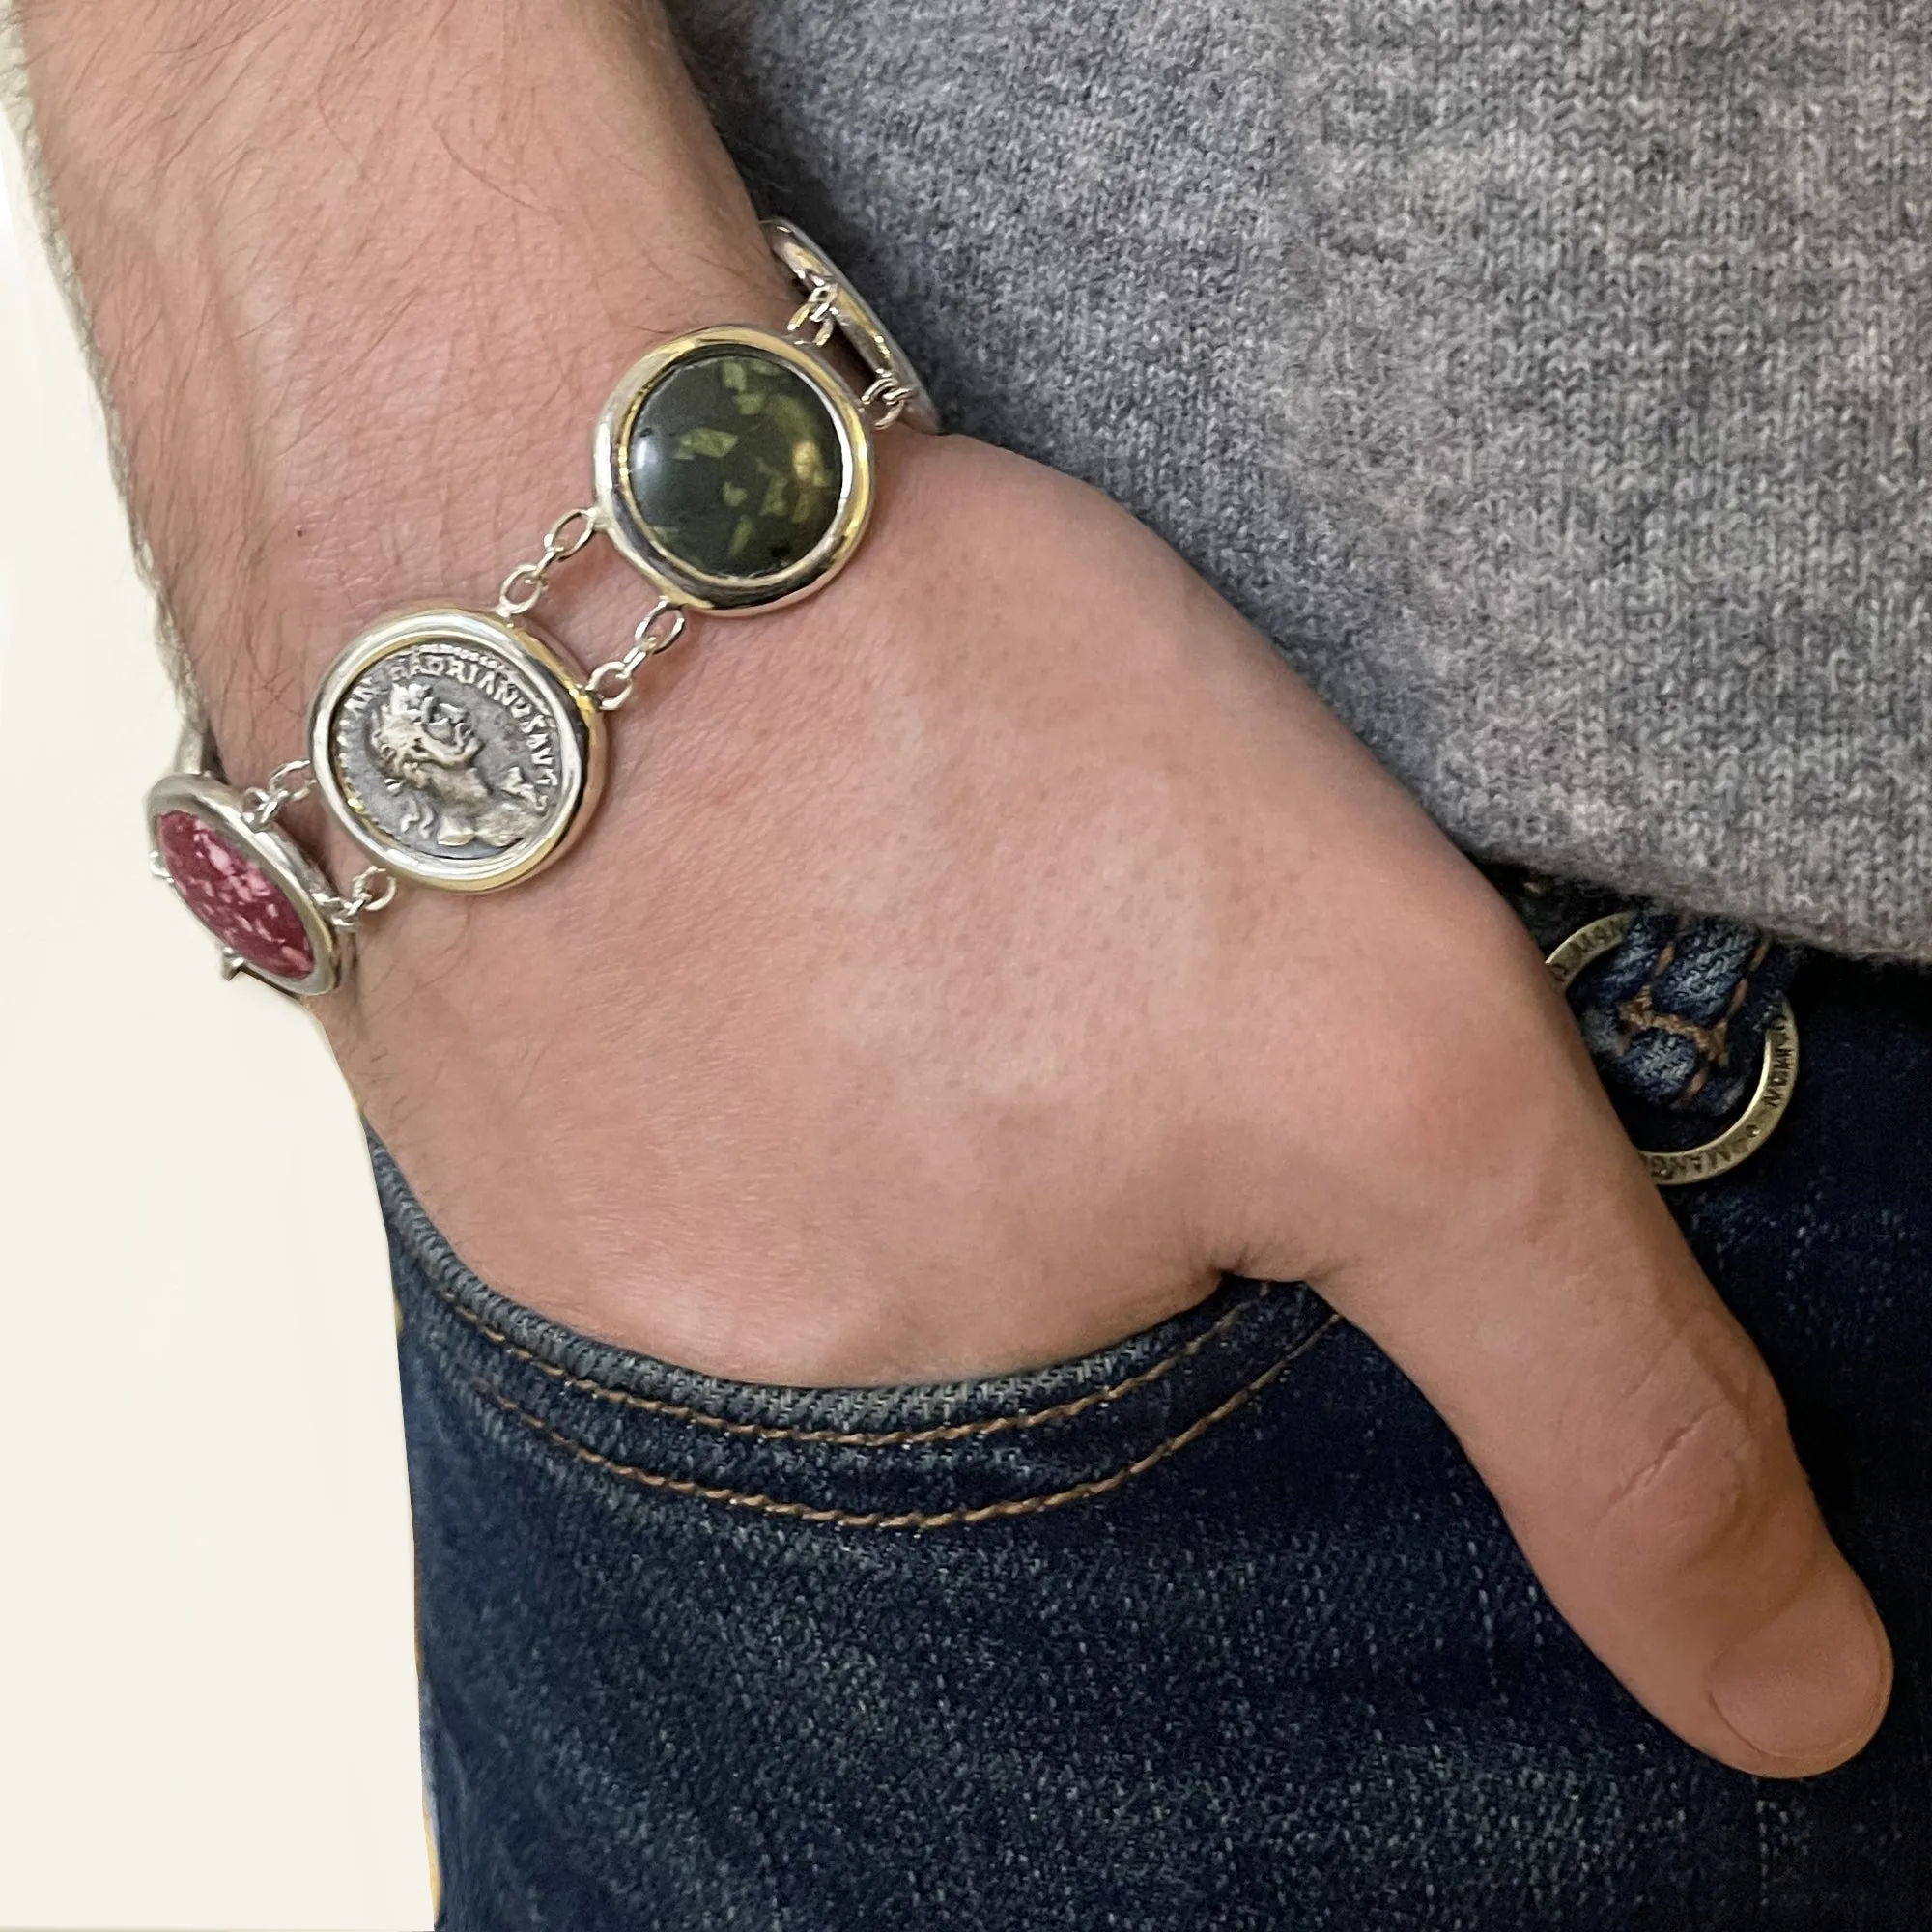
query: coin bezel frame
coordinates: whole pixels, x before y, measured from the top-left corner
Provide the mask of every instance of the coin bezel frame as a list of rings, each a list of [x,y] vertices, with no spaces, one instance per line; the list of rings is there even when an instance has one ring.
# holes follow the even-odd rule
[[[678,336],[651,351],[625,372],[599,417],[593,439],[593,470],[600,525],[619,553],[668,600],[719,616],[754,615],[794,602],[828,583],[853,555],[870,519],[876,490],[870,427],[858,401],[828,361],[781,333],[753,325],[720,325]],[[778,360],[806,382],[828,411],[839,444],[842,469],[838,499],[832,521],[810,552],[785,570],[754,578],[724,577],[701,571],[656,543],[633,493],[628,447],[637,417],[651,393],[679,366],[731,349]]]
[[[168,773],[149,789],[145,805],[151,847],[171,890],[235,968],[284,993],[303,998],[317,997],[335,989],[350,966],[353,936],[328,918],[323,907],[334,897],[328,879],[296,842],[272,824],[258,824],[249,816],[244,799],[232,786],[205,773],[182,770]],[[161,817],[181,811],[208,826],[268,877],[296,912],[311,950],[312,967],[306,976],[280,975],[250,960],[199,918],[166,862],[157,833]]]
[[[459,608],[426,607],[392,614],[366,629],[347,646],[321,681],[310,706],[306,740],[316,791],[330,816],[359,847],[397,877],[430,889],[469,894],[497,891],[528,878],[562,857],[581,837],[602,794],[609,760],[604,718],[579,674],[557,646],[526,621]],[[494,861],[440,859],[395,841],[357,810],[337,770],[333,743],[338,715],[360,679],[384,659],[441,641],[460,643],[503,660],[539,694],[556,732],[560,801],[542,833],[502,850]]]

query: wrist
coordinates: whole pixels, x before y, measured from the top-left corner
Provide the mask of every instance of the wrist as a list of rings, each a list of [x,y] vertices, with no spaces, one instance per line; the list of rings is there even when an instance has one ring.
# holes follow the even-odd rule
[[[321,672],[354,634],[399,604],[490,605],[504,575],[561,512],[587,501],[588,429],[616,377],[661,337],[726,320],[781,327],[795,306],[733,182],[719,185],[708,132],[673,101],[659,118],[636,108],[652,160],[607,171],[618,107],[584,110],[602,54],[574,83],[553,65],[539,86],[512,63],[477,111],[515,125],[510,177],[485,172],[431,111],[391,141],[335,127],[336,148],[294,142],[270,108],[238,123],[232,102],[186,134],[170,169],[138,145],[122,174],[97,170],[74,87],[35,75],[52,176],[122,421],[134,502],[236,783],[256,783],[304,749],[303,712]],[[861,762],[937,723],[900,696],[908,643],[938,585],[918,577],[947,557],[968,451],[895,433],[881,445],[880,519],[848,576],[804,605],[715,629],[707,646],[655,666],[616,740],[609,795],[570,862],[500,896],[405,893],[363,952],[351,991],[318,1008],[357,1096],[437,1213],[478,1238],[477,1258],[514,1283],[546,1251],[565,1277],[611,1279],[610,1137],[681,1187],[659,1198],[657,1267],[666,1282],[699,1278],[740,1162],[760,1154],[758,1110],[716,1113],[715,1092],[748,1053],[785,1051],[756,1014],[800,939],[764,910],[810,873],[819,934],[832,933],[847,883],[828,866],[819,828],[869,802]],[[560,577],[542,619],[586,669],[622,645],[653,593],[603,545]],[[772,1198],[740,1226],[743,1246],[786,1242],[795,1204]],[[609,1070],[621,1060],[649,1067],[613,1119]],[[360,857],[325,835],[320,855],[341,890]],[[313,840],[321,821],[297,807],[289,825]],[[315,123],[314,67],[302,69],[307,128]]]
[[[759,838],[741,814],[740,796],[786,772],[821,774],[810,785],[798,777],[796,810],[809,816],[827,767],[854,754],[902,655],[912,649],[931,580],[922,575],[954,521],[970,516],[982,449],[962,440],[900,434],[879,440],[879,508],[857,556],[836,582],[795,605],[739,619],[694,614],[694,641],[651,661],[607,729],[608,779],[581,839],[562,862],[500,894],[404,891],[363,955],[353,999],[328,1001],[324,1018],[355,1011],[357,1026],[387,1031],[406,1009],[412,1026],[444,1002],[526,1000],[538,951],[563,980],[705,959],[739,943],[766,877]],[[580,681],[624,646],[654,593],[601,541],[560,572],[538,613]],[[347,878],[369,858],[313,800],[289,817],[336,878]],[[490,945],[462,952],[474,993],[450,983],[449,961],[486,927]],[[668,923],[660,911],[674,874],[677,901],[701,915]],[[292,756],[304,748],[297,738],[277,752]]]

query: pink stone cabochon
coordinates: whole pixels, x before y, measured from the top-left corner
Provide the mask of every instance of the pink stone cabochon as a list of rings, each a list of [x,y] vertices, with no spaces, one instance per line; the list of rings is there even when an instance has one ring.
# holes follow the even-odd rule
[[[248,857],[210,824],[187,811],[176,810],[160,815],[155,827],[160,855],[178,894],[204,925],[250,965],[286,980],[299,980],[314,971],[314,952],[298,913],[287,895]]]

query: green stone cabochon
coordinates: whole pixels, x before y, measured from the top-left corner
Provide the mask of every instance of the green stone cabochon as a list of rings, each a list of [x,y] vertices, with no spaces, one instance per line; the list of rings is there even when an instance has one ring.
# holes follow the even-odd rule
[[[810,554],[835,520],[840,497],[843,459],[834,418],[810,384],[782,361],[754,351],[718,350],[679,362],[653,386],[633,418],[628,458],[633,501],[647,537],[672,560],[713,578],[757,580],[781,573]]]

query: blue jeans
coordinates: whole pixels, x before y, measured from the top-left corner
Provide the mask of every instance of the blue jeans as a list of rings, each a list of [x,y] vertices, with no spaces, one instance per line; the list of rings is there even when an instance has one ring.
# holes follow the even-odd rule
[[[1878,1600],[1898,1650],[1897,1696],[1878,1741],[1849,1767],[1805,1783],[1759,1782],[1698,1756],[1641,1712],[1549,1608],[1453,1437],[1387,1358],[1304,1287],[1229,1281],[1206,1306],[1078,1362],[978,1382],[878,1390],[795,1390],[726,1383],[580,1338],[497,1296],[457,1262],[377,1150],[393,1247],[418,1557],[426,1753],[449,1928],[753,1932],[1034,1932],[1040,1927],[1458,1932],[1916,1928],[1932,1923],[1932,988],[1919,973],[1814,959],[1793,988],[1804,1057],[1789,1118],[1751,1161],[1672,1201],[1698,1254],[1774,1368],[1828,1520]],[[1637,1131],[1662,1139],[1673,1125],[1626,1096]]]

